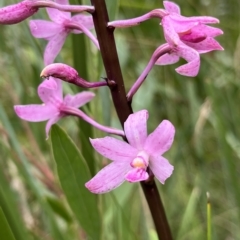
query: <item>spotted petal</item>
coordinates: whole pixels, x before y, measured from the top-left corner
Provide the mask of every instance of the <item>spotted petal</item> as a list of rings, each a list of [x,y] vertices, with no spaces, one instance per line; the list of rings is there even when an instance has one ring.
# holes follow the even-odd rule
[[[168,160],[161,156],[151,156],[151,157],[150,161],[149,166],[156,178],[163,184],[164,184],[165,180],[170,177],[172,173],[174,168],[168,161]]]
[[[69,12],[60,11],[56,9],[52,8],[46,8],[48,14],[50,19],[54,22],[58,23],[62,23],[65,19],[70,19],[71,17],[71,13]],[[56,3],[64,5],[68,5],[69,4],[68,0],[55,0]]]
[[[105,138],[90,139],[90,141],[95,150],[105,157],[113,161],[117,161],[126,162],[130,163],[137,154],[138,153],[137,149],[133,148],[132,146],[125,142],[114,138],[112,137],[103,137]]]
[[[201,33],[202,34],[206,36],[204,37],[215,37],[220,35],[224,33],[223,32],[221,29],[209,26],[202,24],[198,24],[192,28],[190,32],[190,34],[197,34]],[[187,37],[187,34],[186,35]]]
[[[79,23],[85,27],[85,28],[90,29],[94,28],[94,26],[93,19],[91,15],[79,14],[74,15],[71,19],[74,23],[75,22]],[[82,31],[77,30],[73,30],[73,33],[79,33]]]
[[[170,13],[173,13],[180,14],[180,9],[178,5],[170,1],[163,1],[164,8]]]
[[[84,105],[93,99],[95,95],[93,92],[85,91],[82,92],[75,95],[71,95],[69,94],[65,96],[64,101],[65,104],[70,107],[78,108]]]
[[[45,103],[49,102],[49,101],[52,97],[56,91],[57,89],[57,85],[56,80],[55,82],[53,78],[49,79],[49,80],[47,79],[45,80],[39,85],[38,90],[38,94],[41,100]]]
[[[46,135],[46,139],[48,139],[49,135],[49,131],[50,131],[52,125],[58,122],[64,115],[63,115],[58,112],[57,114],[50,119],[49,120],[46,125],[45,130]]]
[[[175,129],[171,122],[167,120],[163,120],[155,130],[148,136],[144,146],[144,150],[149,154],[154,156],[161,155],[165,152],[169,150],[173,142],[175,131]]]
[[[200,66],[200,57],[198,52],[192,48],[185,45],[186,44],[180,44],[176,49],[175,53],[179,56],[186,60],[188,63],[181,66],[174,70],[180,74],[185,76],[194,77],[198,74]]]
[[[129,115],[129,116],[125,122],[124,124],[124,128],[127,139],[130,145],[139,150],[141,150],[147,137],[147,126],[148,112],[147,110],[144,110],[136,112],[133,114]]]
[[[188,42],[183,41],[185,44],[194,49],[200,54],[209,52],[215,50],[224,50],[223,47],[213,38],[209,37],[204,40],[198,43],[194,43]]]
[[[155,64],[158,65],[166,65],[173,64],[179,61],[180,57],[173,52],[174,53],[168,54],[169,53],[165,54],[158,59]]]
[[[171,15],[171,19],[180,23],[184,24],[194,22],[205,24],[212,24],[219,23],[219,20],[217,18],[206,16],[189,17],[187,17],[177,14],[172,13]]]
[[[48,39],[52,37],[56,34],[62,30],[62,29],[61,25],[55,23],[50,21],[42,20],[31,20],[29,23],[30,30],[32,34],[35,38],[41,38]]]
[[[180,39],[177,33],[174,28],[174,26],[171,22],[170,16],[166,16],[162,19],[162,23],[161,21],[163,28],[164,32],[164,36],[168,44],[172,46],[177,46],[180,40]]]
[[[85,185],[91,192],[99,194],[108,192],[116,188],[121,185],[124,181],[125,180],[124,178],[126,174],[131,168],[130,164],[129,164],[125,162],[113,162],[105,167],[100,171],[88,182]]]
[[[46,47],[44,53],[44,61],[45,65],[48,65],[54,62],[54,61],[61,49],[68,34],[64,31],[61,32],[57,34],[52,38],[51,38]]]
[[[14,106],[14,109],[17,115],[22,119],[32,122],[39,122],[44,121],[49,119],[53,116],[58,112],[58,109],[56,108],[52,105],[41,105],[34,104],[30,105],[18,105]]]

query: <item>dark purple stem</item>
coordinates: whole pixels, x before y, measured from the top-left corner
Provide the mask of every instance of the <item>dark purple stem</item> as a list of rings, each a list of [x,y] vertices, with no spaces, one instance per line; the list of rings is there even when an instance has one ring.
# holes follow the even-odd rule
[[[107,78],[115,82],[116,86],[110,88],[111,93],[113,101],[117,114],[122,125],[123,126],[128,116],[133,112],[130,103],[128,103],[122,75],[121,71],[117,52],[113,33],[113,29],[107,28],[107,25],[109,21],[106,5],[104,0],[90,0],[95,8],[95,12],[92,14],[96,32],[99,43],[103,61],[106,72]],[[141,185],[149,206],[155,225],[158,235],[159,239],[164,240],[170,240],[172,239],[170,230],[164,210],[158,190],[154,181],[154,179],[147,182],[141,182]]]

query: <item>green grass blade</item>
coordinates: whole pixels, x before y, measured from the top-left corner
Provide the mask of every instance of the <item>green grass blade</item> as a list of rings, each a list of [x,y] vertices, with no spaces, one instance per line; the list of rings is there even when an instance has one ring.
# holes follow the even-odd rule
[[[4,237],[4,240],[16,240],[14,236],[8,223],[3,211],[2,210],[1,206],[0,208],[0,236]]]

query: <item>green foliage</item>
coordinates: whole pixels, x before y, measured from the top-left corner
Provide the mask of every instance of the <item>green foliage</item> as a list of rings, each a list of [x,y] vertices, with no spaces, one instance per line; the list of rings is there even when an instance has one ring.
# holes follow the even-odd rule
[[[124,239],[156,240],[156,234],[148,208],[138,185],[126,183],[111,193],[97,197],[86,190],[83,184],[108,162],[94,152],[88,140],[89,137],[101,137],[105,135],[88,125],[73,118],[62,119],[60,123],[65,132],[57,126],[53,127],[51,135],[53,157],[51,153],[50,141],[45,140],[44,123],[29,123],[16,118],[12,105],[20,104],[40,103],[36,89],[41,81],[39,74],[43,66],[42,54],[47,41],[34,39],[31,35],[26,22],[11,26],[0,26],[0,86],[1,90],[0,121],[0,236],[5,235],[5,239],[45,240],[100,239],[108,240],[117,239]],[[177,1],[184,15],[211,15],[221,19],[218,27],[222,28],[225,34],[217,38],[226,50],[222,52],[215,52],[202,55],[199,75],[195,78],[180,77],[174,70],[179,64],[167,66],[155,66],[139,91],[133,99],[133,110],[148,109],[150,114],[149,125],[149,133],[155,128],[162,119],[168,119],[176,126],[176,135],[174,145],[166,155],[175,168],[173,175],[164,185],[158,185],[174,237],[178,240],[198,240],[207,239],[207,225],[212,225],[211,240],[226,239],[238,239],[240,235],[240,187],[239,183],[240,163],[240,111],[239,107],[240,97],[240,16],[240,4],[238,0],[198,1]],[[132,28],[118,29],[114,32],[126,87],[130,88],[148,62],[153,51],[165,41],[157,18]],[[68,38],[60,55],[57,60],[75,66],[83,77],[92,81],[96,81],[105,76],[100,56],[90,41],[85,36],[75,35]],[[162,1],[130,0],[107,0],[111,20],[136,17],[154,8],[162,8]],[[96,99],[84,110],[96,120],[102,123],[119,126],[107,89],[95,90]],[[211,218],[207,218],[207,190],[211,196]],[[64,84],[64,91],[68,93],[80,91],[77,88]],[[46,18],[45,10],[41,9],[33,18]],[[1,6],[19,1],[0,1]],[[91,1],[80,1],[87,5]],[[81,2],[76,0],[71,2],[75,4]]]
[[[81,225],[87,233],[92,239],[100,239],[100,232],[101,226],[96,196],[92,194],[86,189],[84,185],[91,177],[89,170],[86,163],[84,159],[73,142],[61,128],[56,125],[52,127],[51,134],[52,150],[57,167],[58,175],[61,185],[66,196],[69,204],[73,212]]]
[[[4,215],[4,214],[1,208],[0,209],[0,232],[1,236],[4,236],[4,239],[7,240],[15,240],[14,236],[10,228],[5,216]]]

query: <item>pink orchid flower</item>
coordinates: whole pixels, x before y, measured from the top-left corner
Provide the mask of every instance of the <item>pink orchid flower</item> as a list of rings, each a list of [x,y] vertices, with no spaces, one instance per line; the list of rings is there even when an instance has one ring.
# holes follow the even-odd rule
[[[29,24],[32,35],[37,38],[42,38],[48,41],[48,43],[45,49],[44,56],[44,64],[47,65],[53,63],[56,57],[60,51],[63,45],[68,34],[71,33],[78,34],[83,32],[90,38],[97,47],[99,49],[97,38],[88,30],[94,27],[92,16],[88,16],[84,14],[77,14],[72,17],[70,12],[66,12],[60,11],[56,9],[51,8],[47,8],[47,12],[49,17],[52,21],[40,20],[31,20]],[[69,4],[67,0],[55,0],[56,3],[65,5]]]
[[[180,57],[184,58],[188,63],[181,66],[176,69],[177,72],[182,75],[193,77],[197,75],[199,70],[200,64],[200,58],[199,54],[209,52],[215,50],[223,50],[222,46],[213,38],[224,33],[224,32],[220,29],[205,25],[206,24],[210,24],[219,23],[219,20],[215,18],[206,16],[200,17],[186,17],[182,16],[180,12],[180,8],[175,3],[168,1],[164,1],[163,3],[167,13],[162,19],[161,23],[163,27],[164,33],[165,38],[167,42],[172,48],[171,53],[167,53],[162,56],[157,60],[156,64],[161,65],[173,64],[179,61]]]
[[[161,155],[170,149],[174,138],[175,130],[173,125],[167,120],[162,121],[158,127],[147,137],[147,125],[148,113],[146,109],[138,112],[131,114],[126,121],[124,125],[125,134],[128,141],[128,143],[111,137],[107,137],[95,139],[90,139],[91,143],[95,150],[105,157],[113,161],[112,163],[105,167],[94,177],[84,185],[92,192],[95,193],[105,193],[110,191],[121,185],[126,180],[130,182],[135,182],[147,180],[149,177],[147,170],[148,167],[158,180],[163,184],[167,178],[171,176],[174,167],[163,157]]]
[[[91,100],[95,95],[94,93],[85,91],[77,94],[73,96],[68,94],[63,99],[63,97],[61,80],[51,77],[50,76],[49,80],[45,80],[39,85],[38,90],[38,94],[40,98],[43,102],[43,104],[18,105],[13,107],[17,115],[22,119],[32,122],[39,122],[48,120],[46,127],[46,135],[48,139],[49,130],[53,124],[54,124],[63,117],[67,115],[63,110],[64,108],[69,107],[76,109],[82,106]]]

